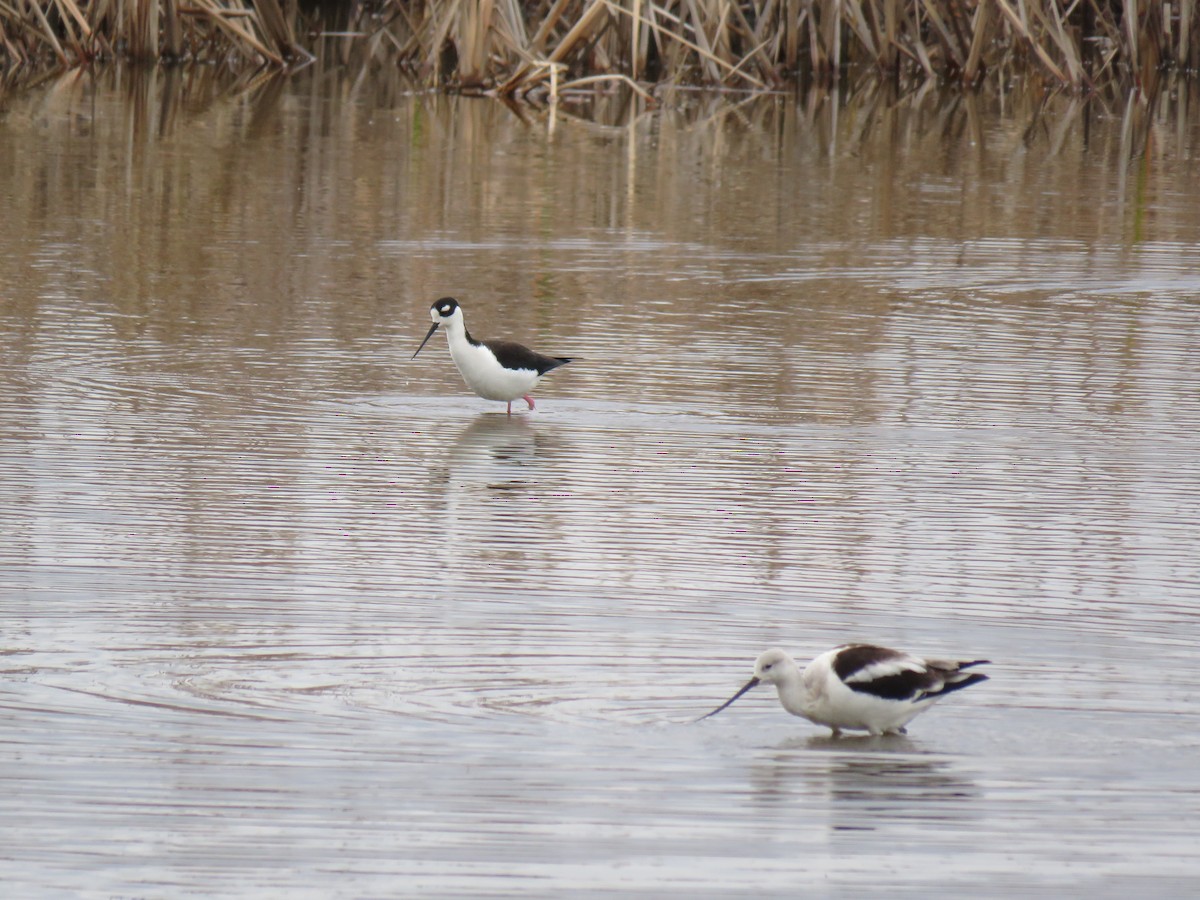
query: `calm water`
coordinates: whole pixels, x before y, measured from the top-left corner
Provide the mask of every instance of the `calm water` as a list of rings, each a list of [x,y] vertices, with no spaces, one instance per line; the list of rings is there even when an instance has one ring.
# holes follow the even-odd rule
[[[555,113],[406,92],[398,82],[313,70],[289,80],[218,84],[211,75],[67,77],[0,106],[0,592],[4,627],[0,654],[0,877],[12,897],[754,896],[1191,895],[1200,872],[1200,647],[1200,182],[1194,91],[1143,104],[1097,99],[774,96],[751,102],[681,97],[665,112],[631,110],[614,101]],[[803,659],[850,638],[993,661],[990,682],[948,699],[898,738],[841,740],[783,712],[766,689],[701,725],[691,723],[745,682],[758,651],[779,644]],[[439,335],[413,363],[431,300],[457,295],[477,336],[510,336],[577,361],[542,382],[537,412],[513,415],[465,390]]]

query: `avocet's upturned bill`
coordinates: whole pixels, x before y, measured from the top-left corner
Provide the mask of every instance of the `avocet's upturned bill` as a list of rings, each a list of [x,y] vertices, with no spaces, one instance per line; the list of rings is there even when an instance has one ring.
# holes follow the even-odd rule
[[[573,360],[570,358],[544,356],[520,344],[508,341],[476,340],[467,332],[462,308],[454,298],[445,297],[431,304],[430,313],[433,324],[412,358],[416,357],[440,325],[445,326],[451,356],[467,384],[478,395],[486,399],[508,402],[507,411],[511,415],[511,401],[520,398],[526,401],[530,410],[536,408],[531,393],[544,374]]]
[[[905,725],[945,695],[988,679],[985,674],[962,671],[970,667],[986,664],[988,660],[956,661],[928,660],[888,648],[864,644],[847,644],[821,654],[801,670],[791,656],[779,648],[764,651],[756,660],[753,677],[733,697],[701,719],[720,712],[757,685],[768,682],[776,687],[781,704],[788,712],[832,729],[834,737],[844,730],[862,730],[874,735],[890,733],[905,734]]]

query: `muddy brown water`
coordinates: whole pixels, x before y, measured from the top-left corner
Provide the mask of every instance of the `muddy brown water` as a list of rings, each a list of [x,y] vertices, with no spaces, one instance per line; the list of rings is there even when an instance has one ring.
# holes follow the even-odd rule
[[[0,660],[0,877],[13,897],[744,896],[977,895],[1189,896],[1200,873],[1200,651],[1200,216],[1194,88],[1150,102],[870,94],[675,99],[671,109],[522,110],[314,69],[287,80],[218,85],[212,77],[69,76],[4,102],[0,125],[0,597],[4,626]],[[840,740],[784,712],[764,689],[700,725],[692,722],[742,685],[759,650],[779,644],[803,658],[853,638],[924,652],[992,658],[991,681],[945,700],[898,738]],[[519,338],[548,353],[580,357],[540,385],[537,411],[512,415],[466,391],[439,336],[412,362],[432,299],[458,296],[475,335]]]

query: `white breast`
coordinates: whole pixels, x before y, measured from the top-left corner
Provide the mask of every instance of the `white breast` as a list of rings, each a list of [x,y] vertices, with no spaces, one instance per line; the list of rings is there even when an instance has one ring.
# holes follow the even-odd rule
[[[511,401],[531,392],[541,378],[534,370],[511,370],[504,368],[486,346],[472,344],[464,338],[451,335],[449,341],[452,358],[464,379],[474,392],[485,399],[501,401]]]

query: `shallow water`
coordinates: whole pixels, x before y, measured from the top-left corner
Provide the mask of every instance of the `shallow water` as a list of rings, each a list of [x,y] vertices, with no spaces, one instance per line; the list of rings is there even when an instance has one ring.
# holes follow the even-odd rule
[[[4,106],[0,230],[0,582],[5,628],[0,665],[0,879],[19,897],[297,896],[904,895],[1189,895],[1200,872],[1198,577],[1200,286],[1194,98],[1186,91],[1151,106],[916,97],[769,97],[747,105],[699,99],[657,114],[595,109],[593,119],[406,93],[393,83],[312,71],[281,84],[66,79]],[[701,725],[693,722],[743,684],[760,649],[780,644],[803,659],[847,639],[874,640],[928,654],[991,658],[990,682],[949,698],[898,737],[842,739],[785,714],[765,689]],[[434,297],[458,295],[476,335],[513,337],[578,360],[542,382],[536,412],[509,416],[464,388],[439,336],[412,362]]]

